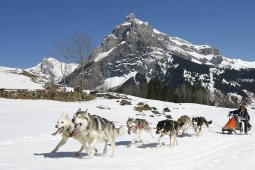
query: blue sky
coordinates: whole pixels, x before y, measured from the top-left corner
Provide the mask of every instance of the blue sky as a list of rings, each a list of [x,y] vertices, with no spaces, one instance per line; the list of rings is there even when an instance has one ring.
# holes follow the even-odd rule
[[[171,36],[176,36],[184,39],[196,44],[208,44],[220,49],[221,53],[227,57],[232,58],[239,58],[249,61],[255,61],[255,24],[254,20],[255,16],[255,0],[153,0],[55,0],[0,0],[0,65],[4,66],[24,68],[31,67],[41,62],[44,57],[50,56],[49,50],[54,46],[54,40],[63,40],[68,38],[75,32],[85,32],[91,36],[94,42],[95,46],[99,46],[106,35],[110,34],[114,27],[123,22],[128,14],[132,12],[141,20],[146,21],[155,28]]]

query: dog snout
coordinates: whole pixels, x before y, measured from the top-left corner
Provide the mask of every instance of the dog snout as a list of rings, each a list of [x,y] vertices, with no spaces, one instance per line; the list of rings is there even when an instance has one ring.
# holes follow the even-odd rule
[[[157,129],[156,134],[159,134],[159,131]]]
[[[74,117],[72,120],[72,123],[76,122],[75,121]]]
[[[58,128],[58,125],[55,125],[55,128]]]

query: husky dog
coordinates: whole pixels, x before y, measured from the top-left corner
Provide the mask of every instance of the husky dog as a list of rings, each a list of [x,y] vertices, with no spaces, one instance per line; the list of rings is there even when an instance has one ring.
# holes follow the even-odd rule
[[[192,124],[192,120],[189,116],[185,115],[184,115],[182,116],[179,118],[178,118],[177,122],[179,123],[181,127],[180,126],[180,130],[183,130],[182,135],[183,136],[186,130],[187,133],[187,128],[191,126]]]
[[[169,135],[170,139],[170,146],[178,145],[177,144],[177,134],[179,131],[181,127],[181,125],[176,121],[167,119],[165,120],[159,121],[156,128],[157,130],[156,129],[156,134],[160,134],[160,136],[158,140],[159,141],[159,145],[162,146],[161,142],[161,138],[165,135]],[[174,139],[173,144],[172,142],[172,138]]]
[[[149,125],[148,121],[144,120],[146,119],[141,119],[135,118],[137,119],[131,118],[129,117],[126,123],[126,125],[128,129],[128,133],[130,136],[131,132],[135,134],[136,135],[138,135],[130,142],[132,143],[136,142],[140,142],[143,143],[142,139],[141,138],[141,133],[144,131],[148,133],[152,136],[153,139],[155,137],[152,135],[151,128]]]
[[[193,117],[192,119],[192,123],[193,127],[195,130],[196,135],[198,136],[202,135],[202,126],[205,124],[208,128],[209,126],[212,122],[213,121],[208,121],[203,117]]]
[[[69,137],[73,137],[74,139],[79,140],[80,137],[79,136],[75,134],[74,129],[74,125],[71,120],[68,116],[67,114],[62,114],[60,118],[59,118],[55,127],[57,128],[57,131],[51,135],[63,134],[62,135],[62,139],[59,143],[51,153],[53,154],[57,152],[60,147],[64,145],[69,138]],[[76,151],[76,156],[79,156],[82,151],[84,148],[82,145],[80,149],[77,153]]]
[[[103,154],[106,154],[107,150],[108,141],[109,141],[112,147],[112,154],[111,156],[113,157],[115,153],[115,137],[119,135],[123,134],[124,131],[123,126],[119,128],[115,128],[115,125],[110,121],[106,119],[99,116],[89,114],[87,111],[82,111],[79,109],[74,115],[72,121],[74,122],[75,126],[75,130],[79,135],[80,133],[83,143],[84,141],[83,145],[88,155],[87,159],[88,158],[93,158],[95,152],[94,147],[97,142],[97,141],[104,142],[105,142],[104,151],[103,149]],[[88,143],[88,147],[86,147],[86,143]]]

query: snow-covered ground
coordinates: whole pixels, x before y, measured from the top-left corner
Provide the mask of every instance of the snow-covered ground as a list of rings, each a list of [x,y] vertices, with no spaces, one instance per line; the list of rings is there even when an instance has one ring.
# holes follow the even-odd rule
[[[45,100],[22,100],[0,99],[0,122],[2,130],[0,137],[0,170],[30,170],[34,169],[38,170],[69,169],[75,170],[80,169],[111,169],[140,170],[144,169],[149,170],[155,169],[166,170],[170,169],[175,170],[212,170],[229,169],[233,170],[248,169],[254,169],[255,147],[254,128],[250,131],[249,135],[224,135],[220,133],[222,128],[228,120],[227,114],[231,109],[194,104],[178,104],[132,97],[132,105],[128,106],[122,106],[114,99],[110,100],[101,98],[92,101],[84,102],[61,102]],[[158,120],[164,120],[165,116],[154,117],[150,117],[151,112],[144,112],[141,114],[133,109],[136,104],[141,101],[155,107],[161,112],[163,108],[169,107],[171,111],[170,113],[175,120],[182,115],[186,114],[192,116],[204,116],[208,120],[214,121],[210,129],[204,128],[202,136],[198,138],[194,133],[193,129],[188,129],[188,134],[183,137],[178,137],[178,146],[168,147],[169,137],[164,137],[163,142],[166,146],[158,147],[158,137],[153,130],[156,139],[152,139],[148,134],[142,134],[145,144],[143,145],[138,144],[128,147],[129,141],[133,139],[132,135],[125,134],[117,139],[116,156],[110,158],[111,146],[108,147],[108,153],[105,157],[102,154],[103,143],[97,145],[98,152],[92,160],[74,157],[74,153],[80,149],[80,143],[71,138],[54,156],[50,153],[61,139],[61,135],[55,136],[49,135],[56,130],[54,127],[59,116],[63,113],[67,113],[71,117],[79,107],[83,110],[87,109],[90,113],[99,115],[115,122],[117,126],[125,123],[129,116],[134,117],[145,118],[155,127]],[[255,110],[248,108],[250,114],[253,127],[255,126]],[[111,109],[100,109],[96,106],[102,106],[102,105]],[[87,155],[83,152],[83,156]]]
[[[38,89],[43,89],[43,84],[40,84],[33,81],[32,80],[31,78],[21,74],[22,72],[22,70],[21,69],[17,69],[5,67],[0,67],[0,88],[13,89],[31,89],[29,90]]]
[[[65,64],[67,63],[62,63],[59,61],[53,58],[44,58],[42,62],[38,64],[34,67],[25,69],[13,68],[0,66],[0,88],[13,89],[27,89],[31,90],[40,89],[44,89],[44,84],[50,81],[50,77],[53,76],[56,82],[59,82],[62,78],[63,76],[61,66],[62,64],[63,70],[66,68],[65,74],[67,76],[73,72],[78,66],[78,64],[71,63]],[[31,75],[30,77],[23,73],[26,72]],[[33,79],[31,78],[32,75]]]

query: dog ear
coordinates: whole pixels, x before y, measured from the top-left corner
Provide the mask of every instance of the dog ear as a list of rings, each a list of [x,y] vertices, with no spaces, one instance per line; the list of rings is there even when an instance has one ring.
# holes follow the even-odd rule
[[[62,113],[61,117],[66,118],[68,118],[68,114],[66,113]]]
[[[87,111],[82,111],[81,114],[83,117],[91,116],[90,115],[88,111],[88,109],[85,110]]]
[[[81,108],[80,108],[75,112],[80,112],[81,110]]]

